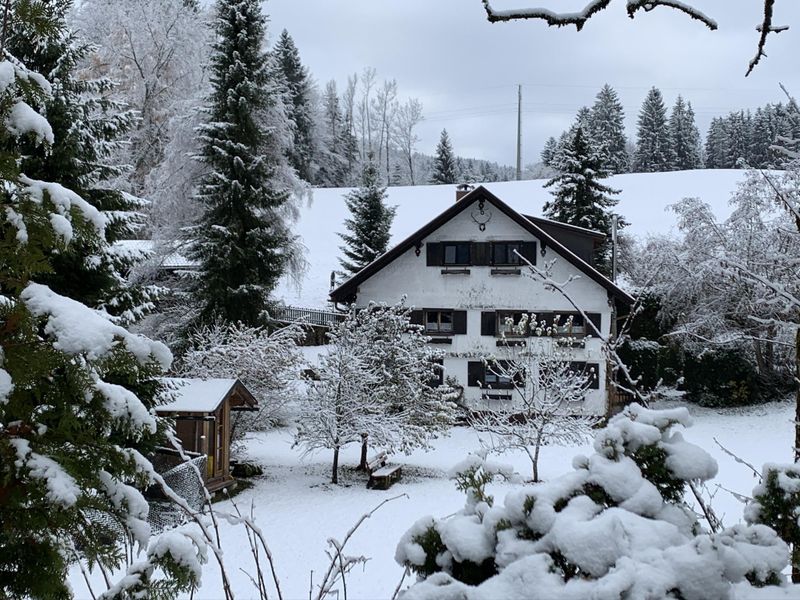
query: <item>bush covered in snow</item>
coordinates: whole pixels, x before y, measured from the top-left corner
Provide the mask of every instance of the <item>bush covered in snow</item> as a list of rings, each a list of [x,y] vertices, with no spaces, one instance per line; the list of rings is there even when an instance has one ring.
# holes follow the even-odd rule
[[[656,411],[632,404],[596,435],[592,457],[577,456],[573,461],[574,471],[551,481],[528,486],[510,493],[501,507],[484,494],[469,493],[466,508],[450,518],[436,520],[429,516],[420,520],[400,539],[395,560],[415,571],[422,580],[405,592],[404,600],[525,598],[530,599],[588,598],[603,599],[638,598],[680,598],[684,600],[731,597],[734,584],[761,586],[779,584],[788,561],[788,547],[771,528],[755,522],[755,511],[750,524],[706,531],[683,499],[684,488],[691,482],[704,481],[716,476],[717,464],[704,450],[685,441],[674,425],[690,426],[690,416],[685,408]],[[475,471],[474,461],[466,466]],[[497,472],[489,465],[486,472]]]

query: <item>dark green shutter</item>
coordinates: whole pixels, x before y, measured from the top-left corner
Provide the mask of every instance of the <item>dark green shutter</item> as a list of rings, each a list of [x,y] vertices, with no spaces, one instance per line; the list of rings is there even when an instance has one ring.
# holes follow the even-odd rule
[[[453,334],[467,334],[467,311],[453,311]]]
[[[436,242],[429,242],[425,244],[426,250],[427,266],[441,266],[443,263],[443,244]]]
[[[586,313],[586,316],[591,323],[602,333],[601,324],[601,313]],[[597,333],[593,329],[592,327],[587,324],[585,327],[586,336],[598,337]]]
[[[410,314],[410,324],[415,325],[423,325],[424,310],[412,310]]]
[[[470,387],[481,387],[484,379],[485,379],[485,371],[483,361],[469,361],[468,364],[467,385]]]
[[[522,257],[528,260],[532,265],[536,265],[536,256],[537,242],[523,242],[521,245],[520,253]]]
[[[497,317],[496,312],[493,311],[489,312],[481,312],[481,335],[488,336],[495,336],[496,334]]]
[[[473,242],[472,244],[471,253],[472,265],[477,266],[486,266],[490,265],[490,255],[491,245],[487,242]]]

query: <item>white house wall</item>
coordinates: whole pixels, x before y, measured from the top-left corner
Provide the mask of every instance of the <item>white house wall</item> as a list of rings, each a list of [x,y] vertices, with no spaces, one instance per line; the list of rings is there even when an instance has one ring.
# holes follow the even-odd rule
[[[604,334],[610,332],[611,312],[606,289],[580,271],[550,247],[542,257],[540,242],[513,220],[487,202],[486,209],[492,213],[483,233],[471,216],[474,211],[477,217],[477,202],[424,239],[418,257],[413,247],[366,280],[358,288],[356,306],[363,307],[373,301],[393,304],[405,296],[408,305],[418,309],[437,308],[467,311],[467,334],[452,336],[452,345],[441,345],[447,354],[444,364],[447,376],[455,377],[464,388],[466,401],[475,408],[485,405],[479,388],[467,386],[467,362],[486,356],[501,356],[510,349],[496,347],[497,337],[481,336],[481,310],[513,310],[558,312],[575,310],[568,300],[557,292],[545,290],[541,283],[525,275],[491,275],[491,266],[468,266],[469,274],[442,274],[443,266],[427,266],[425,243],[448,241],[537,241],[537,267],[552,262],[552,278],[561,282],[574,278],[568,286],[569,293],[585,313],[601,313],[601,329]],[[605,362],[601,352],[599,340],[587,338],[585,349],[574,349],[572,360],[599,363],[600,389],[591,391],[584,406],[587,411],[599,414],[605,412]]]

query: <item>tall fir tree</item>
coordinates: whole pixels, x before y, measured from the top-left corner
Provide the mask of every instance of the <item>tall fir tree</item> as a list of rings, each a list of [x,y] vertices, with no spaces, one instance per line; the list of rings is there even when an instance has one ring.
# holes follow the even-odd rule
[[[694,112],[690,103],[685,102],[679,94],[671,112],[669,122],[670,139],[673,147],[673,170],[687,170],[696,169],[702,167],[701,160],[700,135],[695,123]]]
[[[747,164],[751,152],[752,132],[752,118],[749,112],[739,111],[730,114],[726,120],[727,124],[726,130],[727,136],[727,141],[726,148],[727,154],[725,162],[728,168],[738,168]]]
[[[145,202],[111,186],[110,181],[119,179],[126,169],[123,165],[113,164],[111,156],[125,143],[123,137],[136,119],[135,113],[108,99],[113,87],[109,79],[90,79],[78,71],[93,49],[66,28],[66,21],[73,4],[71,0],[54,0],[50,5],[51,15],[57,24],[58,34],[42,39],[32,33],[31,26],[22,24],[11,31],[5,46],[11,54],[25,63],[28,68],[47,75],[52,91],[45,100],[44,109],[54,134],[54,143],[46,148],[31,141],[23,141],[22,172],[34,179],[46,179],[57,173],[60,182],[89,201],[102,212],[107,221],[104,239],[98,244],[86,239],[73,242],[67,251],[57,251],[48,258],[53,267],[53,273],[40,279],[55,291],[103,311],[121,323],[131,323],[152,309],[156,294],[155,287],[136,287],[126,281],[125,276],[143,256],[124,252],[112,245],[118,240],[133,237],[143,223]]]
[[[590,127],[592,139],[601,144],[605,155],[604,165],[610,174],[624,173],[630,171],[630,158],[628,154],[624,125],[624,111],[617,92],[609,85],[605,84],[598,93],[594,104],[591,109]]]
[[[213,90],[210,100],[209,123],[200,130],[204,146],[202,160],[209,171],[200,187],[198,199],[204,207],[204,214],[194,232],[193,256],[201,263],[196,292],[202,306],[200,318],[206,321],[217,319],[254,325],[261,323],[268,304],[269,295],[286,269],[292,237],[286,221],[290,193],[281,174],[286,146],[274,124],[266,124],[261,121],[264,114],[280,100],[280,85],[270,78],[271,66],[263,48],[266,23],[259,0],[218,0],[215,27],[217,38],[211,56],[211,79]]]
[[[583,128],[579,126],[575,130],[562,152],[560,174],[548,181],[544,187],[556,187],[552,193],[553,199],[545,203],[543,210],[545,217],[561,222],[601,232],[607,234],[607,241],[596,250],[594,256],[594,266],[607,275],[610,271],[610,239],[613,213],[609,210],[616,205],[618,200],[610,196],[621,192],[599,182],[608,176],[603,167],[603,156],[593,148],[583,132]]]
[[[277,65],[286,85],[288,97],[287,105],[289,119],[293,125],[294,141],[288,153],[290,163],[302,180],[316,183],[314,171],[315,152],[313,131],[314,127],[311,81],[307,70],[302,64],[298,50],[288,31],[284,28],[273,50]]]
[[[340,248],[345,257],[339,259],[345,275],[353,275],[370,263],[387,250],[390,237],[391,227],[397,208],[386,206],[386,187],[381,185],[380,171],[371,156],[364,168],[360,187],[346,195],[345,200],[351,216],[344,221],[348,232],[338,234],[346,244]]]
[[[648,93],[642,105],[638,118],[637,143],[633,167],[635,172],[661,172],[671,170],[673,162],[672,145],[670,140],[666,109],[661,92],[654,86]]]
[[[727,149],[728,139],[725,120],[719,117],[714,117],[710,123],[706,138],[705,153],[705,164],[707,168],[718,169],[727,167],[727,157],[728,153]]]
[[[431,178],[431,183],[436,184],[449,184],[456,183],[457,175],[457,168],[456,161],[452,145],[446,129],[443,129],[438,143],[436,149],[433,166],[433,172]]]
[[[77,255],[86,249],[109,250],[105,230],[110,220],[89,201],[62,184],[76,176],[75,158],[62,148],[63,161],[53,161],[47,181],[21,173],[29,151],[56,144],[55,131],[44,117],[45,109],[65,106],[55,99],[63,82],[53,86],[10,53],[0,32],[0,178],[0,265],[0,469],[0,598],[69,598],[73,593],[68,582],[68,567],[77,561],[112,572],[125,567],[125,547],[134,544],[146,549],[149,543],[148,505],[140,490],[152,484],[152,466],[144,455],[165,441],[165,426],[152,411],[162,392],[157,376],[170,366],[171,354],[165,346],[128,332],[103,313],[48,288],[43,279],[71,275],[50,259],[60,252],[75,252],[77,260],[90,261],[90,255]],[[180,535],[163,541],[157,553],[147,549],[117,584],[119,597],[171,597],[197,588],[199,564],[186,551],[206,552]],[[5,6],[7,31],[25,31],[33,48],[54,48],[70,36],[64,21],[70,2],[47,0],[27,0]]]

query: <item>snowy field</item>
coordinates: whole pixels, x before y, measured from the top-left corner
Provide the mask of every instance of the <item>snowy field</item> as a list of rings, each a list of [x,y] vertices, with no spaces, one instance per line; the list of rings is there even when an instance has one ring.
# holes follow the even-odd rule
[[[667,207],[686,197],[698,197],[711,205],[717,217],[724,218],[729,215],[728,201],[738,182],[743,179],[745,172],[740,170],[696,170],[662,173],[617,175],[607,180],[608,185],[620,190],[618,210],[630,224],[627,232],[637,236],[674,232],[676,219]],[[303,207],[299,221],[295,228],[307,249],[308,269],[299,287],[284,281],[275,294],[288,304],[305,307],[322,307],[326,305],[331,272],[340,268],[339,261],[341,240],[336,233],[344,231],[343,222],[349,215],[343,198],[349,189],[332,188],[314,190],[312,203]],[[392,244],[399,242],[428,222],[455,201],[455,185],[395,187],[388,189],[388,204],[398,206],[392,229]],[[540,215],[544,203],[551,198],[550,189],[542,188],[547,180],[489,183],[484,186],[515,209],[525,214]]]
[[[285,598],[308,598],[311,571],[317,581],[326,565],[325,551],[327,537],[341,538],[360,516],[383,500],[403,493],[409,496],[389,503],[361,526],[347,547],[348,553],[370,557],[364,568],[358,568],[347,578],[348,597],[352,599],[390,598],[403,573],[393,559],[397,542],[408,527],[423,515],[446,516],[463,507],[464,498],[444,473],[469,452],[480,447],[477,434],[466,428],[454,428],[450,437],[437,441],[434,451],[394,456],[392,462],[403,464],[403,480],[387,491],[366,490],[364,476],[349,470],[358,460],[358,447],[349,447],[343,454],[343,483],[337,487],[329,484],[330,457],[327,452],[302,459],[292,444],[291,431],[282,430],[249,438],[247,455],[265,467],[265,475],[256,479],[254,486],[235,497],[242,509],[254,503],[257,522],[264,532],[273,552]],[[786,462],[791,460],[793,404],[775,403],[744,410],[717,412],[692,407],[695,424],[684,436],[708,450],[719,462],[720,476],[708,487],[714,492],[715,484],[748,495],[756,482],[748,469],[723,453],[714,443],[714,439],[760,468],[763,462]],[[250,569],[252,561],[243,529],[223,526],[223,543],[237,598],[253,598],[254,590],[246,575],[237,569]],[[590,452],[588,447],[545,447],[541,461],[544,479],[569,471],[573,455]],[[727,526],[740,521],[742,505],[727,492],[719,489],[712,503]],[[207,564],[203,576],[203,586],[195,599],[213,599],[220,596],[220,579],[214,563]],[[529,474],[529,462],[521,455],[507,455],[499,460],[511,463],[521,474]],[[499,502],[515,485],[497,483],[489,488]],[[75,580],[76,591],[80,593],[80,582]],[[229,508],[229,503],[222,502],[220,508]]]

